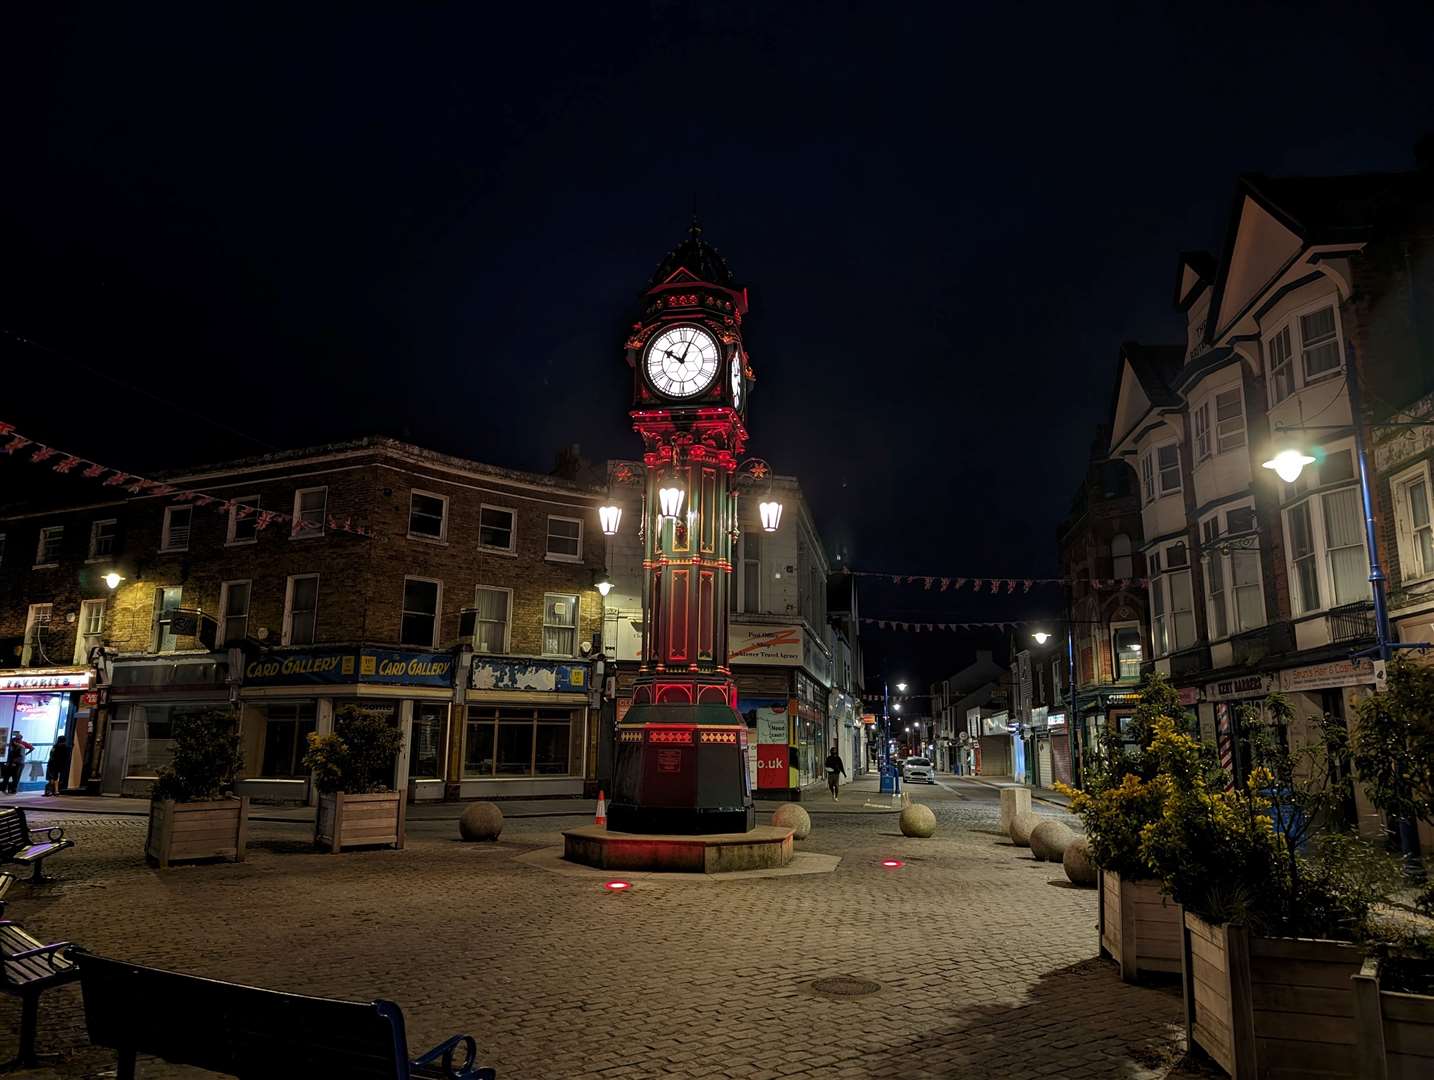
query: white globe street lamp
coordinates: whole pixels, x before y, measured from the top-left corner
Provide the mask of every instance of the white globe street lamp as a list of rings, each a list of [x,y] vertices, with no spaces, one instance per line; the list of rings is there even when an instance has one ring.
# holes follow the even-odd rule
[[[1316,459],[1296,449],[1285,449],[1276,454],[1269,460],[1262,463],[1262,467],[1273,470],[1285,483],[1293,483],[1306,465],[1314,463]]]
[[[598,508],[598,512],[602,531],[606,536],[615,536],[618,532],[623,509],[616,505],[606,505]]]

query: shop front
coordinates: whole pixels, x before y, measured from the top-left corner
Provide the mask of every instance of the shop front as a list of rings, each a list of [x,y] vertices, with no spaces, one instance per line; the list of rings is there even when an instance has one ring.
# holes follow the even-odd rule
[[[405,736],[392,783],[416,800],[438,800],[444,798],[445,763],[459,658],[451,654],[362,646],[341,646],[270,652],[248,658],[243,667],[240,732],[246,772],[238,790],[256,802],[298,804],[316,801],[309,771],[302,766],[310,734],[331,732],[338,711],[352,707],[380,717],[399,728]]]
[[[1251,674],[1206,684],[1197,711],[1200,740],[1215,744],[1221,765],[1235,784],[1242,784],[1250,768],[1250,734],[1242,718],[1246,708],[1262,711],[1264,698],[1279,685],[1275,677],[1263,674]]]
[[[33,747],[26,755],[17,780],[19,791],[43,791],[50,752],[57,737],[64,736],[72,746],[78,733],[83,738],[94,700],[93,668],[67,668],[19,669],[0,673],[0,747],[7,746],[14,733]],[[72,757],[71,776],[65,778],[64,787],[75,786],[73,778],[83,761],[82,753]]]
[[[839,732],[829,720],[828,701],[831,679],[831,658],[823,645],[802,625],[734,622],[729,628],[729,660],[738,690],[738,711],[747,719],[749,743],[757,752],[749,756],[749,770],[755,798],[798,800],[805,785],[825,782],[824,761],[833,743],[840,743]],[[859,758],[859,747],[853,750],[852,762]]]
[[[449,742],[450,774],[458,778],[458,793],[462,798],[583,795],[586,776],[591,692],[591,665],[585,661],[475,655],[471,659],[464,700],[462,727]]]
[[[237,653],[200,653],[163,657],[146,656],[115,659],[111,669],[108,716],[100,769],[102,794],[147,797],[160,768],[170,763],[173,747],[173,724],[188,714],[230,709],[232,696],[230,656]]]

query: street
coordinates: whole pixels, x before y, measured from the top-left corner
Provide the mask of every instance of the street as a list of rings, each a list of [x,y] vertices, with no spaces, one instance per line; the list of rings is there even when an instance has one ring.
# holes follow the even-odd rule
[[[903,838],[895,814],[861,808],[879,799],[869,779],[845,788],[841,804],[809,796],[814,832],[798,849],[841,857],[834,872],[757,880],[640,875],[626,894],[607,893],[600,873],[552,873],[517,857],[561,842],[560,830],[590,817],[510,818],[497,845],[458,842],[455,805],[444,819],[415,818],[405,850],[314,855],[302,822],[255,821],[246,862],[151,870],[143,861],[144,817],[30,810],[35,824],[61,823],[78,847],[51,860],[52,885],[16,884],[7,913],[45,941],[72,939],[101,954],[270,988],[354,999],[388,998],[403,1006],[413,1054],[459,1031],[476,1036],[480,1059],[505,1080],[578,1077],[993,1077],[1163,1077],[1184,1052],[1179,987],[1145,988],[1122,985],[1112,964],[1097,958],[1095,891],[1071,888],[1059,866],[1037,863],[997,834],[996,791],[978,782],[942,776],[940,784],[909,789],[936,812],[940,828],[930,841]],[[79,989],[72,985],[48,992],[41,1004],[40,1049],[62,1051],[60,1064],[35,1076],[99,1076],[114,1058],[85,1044]],[[820,994],[810,984],[833,975],[879,983],[875,992],[853,998]],[[5,998],[5,1052],[15,1049],[20,1003]],[[144,1076],[188,1075],[161,1063],[148,1063]]]

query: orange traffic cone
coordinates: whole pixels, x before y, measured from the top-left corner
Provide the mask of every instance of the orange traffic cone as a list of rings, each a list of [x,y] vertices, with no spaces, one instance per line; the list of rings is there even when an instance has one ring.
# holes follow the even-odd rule
[[[600,789],[596,807],[595,825],[605,827],[607,823],[606,812],[606,805],[604,792]]]

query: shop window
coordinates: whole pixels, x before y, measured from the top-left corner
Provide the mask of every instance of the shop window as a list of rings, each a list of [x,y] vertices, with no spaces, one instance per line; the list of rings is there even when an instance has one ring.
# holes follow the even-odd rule
[[[27,616],[21,660],[21,666],[45,666],[51,663],[46,651],[53,610],[52,603],[38,603],[29,605]]]
[[[547,519],[547,538],[546,555],[549,560],[575,562],[581,559],[582,529],[582,522],[578,519],[549,515]]]
[[[64,693],[5,695],[0,700],[0,739],[8,740],[10,733],[15,732],[34,747],[26,756],[18,781],[22,790],[40,791],[44,786],[46,768],[52,745],[57,735],[64,734],[69,710],[69,695]]]
[[[103,519],[92,522],[89,547],[89,558],[93,560],[106,558],[112,556],[115,552],[115,547],[117,531],[117,519]]]
[[[552,776],[574,775],[573,733],[580,731],[574,711],[561,708],[469,706],[465,727],[464,752],[464,774],[466,778]]]
[[[188,550],[192,525],[193,507],[185,505],[165,507],[160,550],[164,552],[182,552]]]
[[[441,541],[446,540],[446,513],[448,502],[447,497],[413,489],[410,496],[410,507],[408,535],[412,538]]]
[[[424,779],[443,779],[442,767],[445,746],[444,731],[448,708],[447,703],[429,702],[417,702],[414,708],[412,727],[409,778]]]
[[[313,574],[290,576],[287,581],[284,622],[283,645],[307,645],[315,643],[316,617],[319,575]]]
[[[502,654],[509,651],[512,590],[507,588],[480,586],[476,587],[475,600],[476,612],[473,648],[477,654]]]
[[[515,550],[516,532],[516,513],[512,509],[494,506],[484,505],[480,507],[479,534],[479,546],[491,550],[511,553]]]
[[[325,530],[327,487],[297,489],[294,499],[292,519],[291,538],[297,539],[322,536]]]
[[[247,580],[226,582],[221,585],[220,606],[220,630],[221,636],[217,645],[238,644],[246,638],[251,594],[251,582]]]
[[[175,651],[177,647],[177,636],[172,629],[172,623],[175,611],[180,607],[183,587],[157,587],[155,595],[153,638],[155,651],[162,653]]]
[[[61,554],[64,530],[64,526],[51,526],[40,529],[35,562],[36,567],[57,565]]]
[[[228,516],[226,543],[236,545],[256,543],[258,534],[258,518],[261,505],[261,497],[256,494],[235,496],[231,501]]]
[[[405,578],[403,594],[400,634],[400,644],[424,648],[433,648],[436,644],[438,614],[440,609],[441,583],[432,579]]]
[[[543,656],[572,657],[576,655],[577,615],[577,597],[572,595],[548,594],[544,595],[543,636]]]
[[[264,743],[260,776],[264,778],[291,779],[308,777],[302,761],[307,749],[307,738],[316,728],[316,704],[311,701],[288,704],[272,704],[265,707]]]

